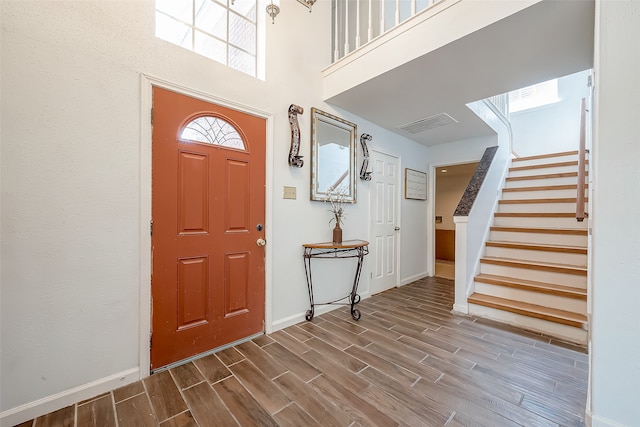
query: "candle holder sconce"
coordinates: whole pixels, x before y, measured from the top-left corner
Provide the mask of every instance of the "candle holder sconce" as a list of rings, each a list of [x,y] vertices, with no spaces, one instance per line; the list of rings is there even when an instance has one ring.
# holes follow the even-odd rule
[[[372,135],[365,133],[363,133],[360,138],[361,143],[363,151],[363,163],[360,172],[360,179],[366,181],[370,181],[372,172],[368,172],[369,154],[366,142],[372,140]]]

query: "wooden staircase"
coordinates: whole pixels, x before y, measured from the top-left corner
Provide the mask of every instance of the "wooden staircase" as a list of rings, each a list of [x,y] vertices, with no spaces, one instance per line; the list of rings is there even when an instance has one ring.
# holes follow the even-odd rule
[[[581,344],[587,344],[587,221],[579,222],[575,220],[577,183],[578,151],[513,159],[485,249],[485,253],[480,262],[480,272],[475,278],[475,292],[468,297],[469,314],[490,318]]]

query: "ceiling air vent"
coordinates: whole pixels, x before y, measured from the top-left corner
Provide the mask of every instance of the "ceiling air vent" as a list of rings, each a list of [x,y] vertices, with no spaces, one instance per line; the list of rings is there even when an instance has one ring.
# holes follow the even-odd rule
[[[425,131],[455,123],[459,122],[453,118],[449,115],[445,113],[441,113],[436,115],[416,121],[406,124],[400,126],[397,128],[411,134],[417,134]]]

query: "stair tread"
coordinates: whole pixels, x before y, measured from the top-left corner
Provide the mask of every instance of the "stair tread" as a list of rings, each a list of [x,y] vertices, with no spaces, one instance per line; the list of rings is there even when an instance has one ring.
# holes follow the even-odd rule
[[[486,242],[486,246],[497,247],[501,247],[519,249],[535,250],[553,252],[586,254],[588,249],[584,246],[561,245],[532,243],[503,241],[492,240]]]
[[[512,312],[567,325],[581,328],[586,326],[587,318],[585,315],[564,310],[546,307],[533,304],[476,293],[468,297],[467,302]]]
[[[496,212],[494,217],[538,217],[561,218],[565,218],[576,217],[576,212]]]
[[[467,298],[468,303],[578,328],[586,329],[587,317],[580,313],[530,303],[525,300],[535,299],[538,304],[544,304],[543,294],[552,305],[564,302],[576,307],[586,304],[587,295],[586,286],[582,278],[587,276],[587,245],[570,245],[546,243],[529,243],[525,235],[511,236],[503,238],[522,241],[486,240],[485,247],[536,251],[540,252],[501,252],[513,256],[531,254],[531,258],[556,258],[556,254],[543,256],[541,252],[576,254],[584,256],[568,258],[572,260],[584,260],[584,265],[580,265],[492,256],[483,256],[480,261],[484,266],[482,271],[488,271],[495,274],[481,273],[474,277],[479,291],[484,283],[488,293],[511,294],[512,299],[478,293],[474,293]],[[514,159],[508,172],[520,172],[523,176],[508,176],[505,182],[532,181],[524,186],[503,188],[502,194],[511,194],[511,198],[498,200],[502,210],[517,210],[505,205],[523,205],[518,210],[557,210],[561,212],[495,212],[495,218],[541,218],[557,219],[556,223],[564,228],[503,226],[491,226],[490,231],[586,236],[589,230],[567,228],[564,218],[576,218],[576,214],[571,207],[555,207],[550,205],[542,209],[542,205],[557,203],[576,205],[577,201],[578,160],[553,159],[557,157],[579,155],[576,150]],[[550,191],[567,190],[556,195],[569,195],[573,197],[543,197],[554,194],[513,194],[517,192]],[[518,167],[517,161],[551,159]],[[556,169],[557,173],[545,173],[547,168],[567,168],[570,172]],[[549,182],[553,185],[545,185],[545,179],[571,178]],[[547,273],[560,273],[568,276],[556,276]],[[536,278],[534,271],[545,273]],[[531,272],[512,270],[513,268],[529,270]],[[516,277],[510,275],[535,278],[540,280]],[[568,282],[578,286],[566,286]],[[550,238],[535,238],[545,241]],[[489,267],[490,265],[499,266],[504,268]],[[568,300],[558,300],[559,296]],[[486,285],[494,286],[491,290]]]
[[[577,179],[578,173],[576,172],[564,172],[562,173],[542,174],[534,175],[518,176],[512,177],[510,176],[506,178],[506,182],[513,181],[530,180],[534,180],[552,178],[557,178],[576,177]],[[585,176],[589,175],[585,171]]]
[[[541,169],[546,168],[561,167],[578,166],[578,161],[577,160],[573,161],[558,162],[548,163],[544,163],[531,165],[521,166],[510,167],[509,172],[526,170]]]
[[[505,192],[519,192],[542,191],[570,190],[577,190],[577,184],[568,184],[564,185],[553,185],[541,186],[519,187],[503,188],[502,191]],[[588,184],[585,184],[585,188],[588,188]]]
[[[561,234],[578,235],[582,235],[586,236],[588,233],[588,229],[578,229],[556,228],[547,228],[539,227],[541,228],[529,227],[513,227],[495,226],[491,226],[490,231],[509,232],[535,233],[544,234]]]
[[[540,203],[538,204],[551,203],[577,203],[577,197],[570,197],[568,198],[549,198],[527,199],[503,199],[499,200],[499,204],[533,204]],[[584,199],[587,201],[587,198]]]
[[[513,287],[524,288],[528,290],[533,290],[539,292],[566,296],[579,299],[586,299],[587,295],[586,289],[579,288],[555,284],[505,276],[493,275],[481,273],[475,276],[475,280],[480,282]]]
[[[572,151],[560,152],[555,153],[551,153],[539,155],[520,157],[512,159],[512,162],[526,161],[530,160],[534,160],[547,158],[560,157],[572,155],[577,155],[580,153],[576,150]]]
[[[527,268],[549,271],[563,271],[571,274],[582,275],[586,276],[587,272],[587,267],[578,265],[558,263],[554,263],[528,260],[524,260],[502,257],[495,257],[485,256],[481,258],[481,262],[499,265],[516,265],[520,267]]]

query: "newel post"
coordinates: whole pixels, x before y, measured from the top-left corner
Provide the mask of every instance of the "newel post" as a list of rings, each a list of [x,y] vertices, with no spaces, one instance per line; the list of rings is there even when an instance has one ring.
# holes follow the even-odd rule
[[[467,238],[468,216],[454,216],[455,230],[455,294],[453,311],[462,314],[468,314],[468,306],[467,299],[468,293],[467,272],[468,268],[467,251]]]

